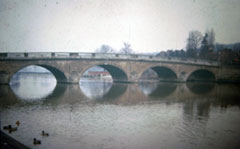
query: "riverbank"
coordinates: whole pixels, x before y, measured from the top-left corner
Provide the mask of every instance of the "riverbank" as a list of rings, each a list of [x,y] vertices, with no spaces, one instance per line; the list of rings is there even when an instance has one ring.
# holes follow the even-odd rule
[[[0,148],[3,149],[17,149],[15,148],[20,149],[30,149],[30,148],[19,142],[2,131],[0,129]]]

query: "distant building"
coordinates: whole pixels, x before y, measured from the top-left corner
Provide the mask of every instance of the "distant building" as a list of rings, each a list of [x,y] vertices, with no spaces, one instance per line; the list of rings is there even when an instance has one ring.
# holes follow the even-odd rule
[[[109,72],[105,70],[101,71],[96,71],[90,70],[86,72],[85,72],[83,76],[83,77],[88,78],[101,78],[99,79],[103,78],[107,78],[107,79],[111,78],[111,76]]]
[[[96,77],[100,78],[105,77],[110,75],[109,72],[105,71],[100,71],[102,72],[98,71],[88,71],[88,74],[87,75],[92,77]]]
[[[172,50],[162,51],[155,55],[158,57],[186,57],[186,52],[182,49],[180,50]]]
[[[162,51],[157,54],[155,55],[158,57],[166,57],[167,55],[168,54],[164,51]]]

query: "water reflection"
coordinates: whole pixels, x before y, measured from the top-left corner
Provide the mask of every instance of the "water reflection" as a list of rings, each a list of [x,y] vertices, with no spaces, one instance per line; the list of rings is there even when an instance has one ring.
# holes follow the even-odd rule
[[[120,84],[114,83],[111,87],[109,91],[105,94],[101,100],[102,101],[107,101],[114,100],[123,95],[124,95],[125,91],[126,92],[128,85],[126,84]]]
[[[67,86],[63,84],[57,84],[53,91],[49,94],[47,95],[45,100],[44,101],[45,103],[51,101],[49,102],[53,102],[53,100],[58,100],[63,97],[67,89]]]
[[[127,88],[127,84],[121,84],[109,82],[100,81],[96,82],[87,81],[89,82],[80,82],[80,88],[83,94],[90,99],[93,99],[99,102],[102,102],[111,101],[119,97],[124,94]]]
[[[1,93],[0,91],[0,97],[2,97],[7,96],[9,91],[9,87],[6,85],[0,85],[0,89]]]
[[[184,142],[186,141],[190,143],[190,144],[187,145],[186,148],[191,148],[191,144],[195,146],[196,145],[203,145],[198,143],[200,140],[204,140],[207,132],[207,124],[209,120],[209,115],[211,110],[210,108],[211,104],[208,99],[206,100],[201,100],[195,99],[197,100],[192,100],[188,101],[183,104],[183,119],[182,123],[178,125],[176,132],[177,132],[177,136],[179,136],[180,140]],[[202,148],[207,148],[205,147],[199,147]]]
[[[144,94],[150,97],[157,98],[161,98],[166,97],[170,95],[176,90],[177,84],[175,83],[167,83],[151,82],[141,82],[140,84],[139,82],[139,87],[140,87]]]
[[[102,99],[105,94],[108,93],[111,88],[113,83],[111,82],[97,81],[99,82],[92,82],[88,81],[90,82],[80,82],[80,89],[82,90],[83,94],[87,96],[88,98],[93,99],[97,99],[95,100]]]
[[[30,101],[34,101],[34,100],[46,98],[48,96],[53,92],[56,85],[56,80],[52,74],[46,73],[39,74],[37,73],[16,73],[12,78],[10,84],[10,86],[14,93],[17,97],[23,100]]]
[[[102,82],[85,82],[79,85],[59,84],[52,93],[39,102],[32,104],[21,99],[14,94],[8,86],[0,86],[0,106],[2,125],[13,124],[19,119],[23,124],[17,132],[11,134],[11,136],[29,146],[33,148],[32,139],[43,129],[52,134],[39,148],[117,148],[220,148],[232,148],[240,146],[238,139],[240,135],[240,100],[239,85],[229,85],[215,84],[214,87],[205,87],[210,90],[202,90],[205,86],[201,84],[183,84],[185,83],[174,84],[168,83],[122,84]]]
[[[194,82],[190,82],[186,84],[188,85],[187,86],[190,90],[192,92],[196,94],[197,94],[201,95],[206,94],[210,92],[214,89],[215,85],[215,83],[204,83],[200,82],[196,83]]]
[[[21,103],[21,100],[18,99],[12,91],[10,87],[7,85],[0,85],[0,107],[7,107],[12,106],[16,104]]]
[[[240,97],[239,88],[240,90],[239,84],[220,84],[216,86],[217,90],[217,94],[218,93],[216,97],[218,99],[214,101],[213,105],[215,106],[219,106],[226,109],[229,107],[236,106],[236,105],[240,107]]]

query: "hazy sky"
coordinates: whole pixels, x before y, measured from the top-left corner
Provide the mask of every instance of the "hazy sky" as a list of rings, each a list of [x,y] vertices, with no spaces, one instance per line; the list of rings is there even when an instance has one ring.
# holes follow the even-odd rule
[[[216,41],[220,43],[229,43],[240,42],[240,0],[70,0],[0,0],[0,51],[63,51],[67,52],[71,51],[88,52],[92,52],[103,44],[107,44],[116,49],[120,49],[123,45],[123,42],[129,42],[135,52],[155,52],[170,49],[178,49],[185,48],[186,43],[186,39],[190,30],[198,30],[203,33],[208,29],[214,28],[216,35]]]

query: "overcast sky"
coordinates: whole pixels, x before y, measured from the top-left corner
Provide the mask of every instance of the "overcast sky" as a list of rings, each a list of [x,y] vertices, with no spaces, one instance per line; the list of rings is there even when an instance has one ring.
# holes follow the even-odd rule
[[[111,45],[114,49],[119,49],[123,46],[123,42],[127,42],[131,44],[132,48],[135,52],[156,52],[169,49],[180,49],[185,48],[188,32],[192,30],[198,30],[203,33],[208,29],[213,28],[216,34],[216,41],[220,43],[229,43],[240,42],[240,0],[70,0],[0,0],[0,50],[5,52],[22,51],[65,51],[92,52],[103,44]]]

